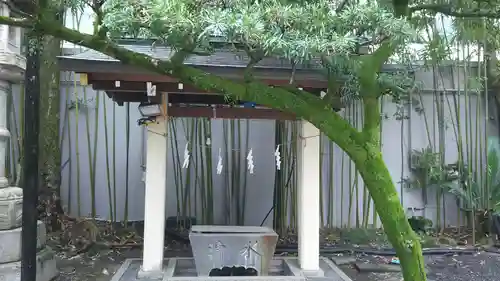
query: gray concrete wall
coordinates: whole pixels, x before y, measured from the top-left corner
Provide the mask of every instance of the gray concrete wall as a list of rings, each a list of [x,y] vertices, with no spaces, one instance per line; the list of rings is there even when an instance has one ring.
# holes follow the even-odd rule
[[[126,186],[126,123],[128,117],[130,124],[130,137],[128,179],[128,220],[143,220],[144,197],[143,167],[144,163],[145,129],[135,123],[140,117],[136,104],[130,104],[130,113],[127,117],[126,106],[116,106],[103,92],[97,93],[89,87],[79,86],[68,73],[63,73],[61,112],[62,123],[61,131],[64,136],[62,143],[62,198],[66,208],[71,204],[70,214],[77,216],[77,170],[80,176],[81,216],[87,216],[91,213],[89,160],[86,119],[89,118],[90,145],[93,152],[95,112],[99,114],[96,169],[96,194],[97,216],[102,219],[109,219],[109,201],[106,165],[105,122],[108,128],[109,148],[107,152],[110,167],[116,166],[117,220],[123,220]],[[436,211],[435,193],[429,192],[426,206],[419,191],[401,187],[400,180],[410,176],[408,161],[410,149],[421,149],[429,146],[427,130],[435,147],[439,143],[438,122],[436,116],[436,96],[432,90],[432,85],[444,85],[447,93],[444,98],[445,132],[444,136],[446,163],[454,163],[458,158],[455,132],[456,124],[453,102],[454,96],[460,105],[462,130],[465,139],[465,122],[470,121],[471,132],[476,132],[476,115],[479,119],[478,134],[484,135],[486,122],[489,135],[497,136],[496,113],[490,108],[486,116],[485,101],[472,94],[456,96],[451,93],[464,89],[464,74],[455,69],[453,75],[444,67],[436,79],[439,83],[432,82],[432,73],[420,71],[417,76],[423,83],[422,95],[413,95],[417,99],[422,98],[426,119],[414,110],[415,105],[401,107],[387,98],[383,101],[383,152],[386,163],[409,214],[423,215],[435,221]],[[245,215],[245,225],[259,225],[272,206],[275,169],[274,154],[274,120],[241,120],[241,139],[245,140],[246,126],[249,126],[248,144],[243,143],[242,147],[228,148],[238,150],[241,154],[243,166],[249,147],[254,151],[255,174],[247,174],[247,199]],[[358,178],[358,197],[352,187],[354,182],[354,166],[349,168],[350,162],[345,154],[334,144],[332,149],[325,137],[323,143],[323,203],[326,215],[328,204],[334,204],[332,222],[323,222],[337,226],[346,226],[349,215],[349,201],[353,201],[350,215],[353,226],[357,216],[363,217],[363,180]],[[224,151],[228,137],[223,135],[223,120],[211,120],[211,137],[215,217],[215,223],[226,223],[227,204],[224,198],[227,188],[224,173],[232,173],[232,163],[224,167],[222,176],[216,173],[219,147]],[[167,185],[167,216],[176,216],[176,186],[173,174],[173,151],[169,140],[169,151]],[[459,222],[456,203],[452,195],[447,195],[445,201],[446,208],[444,220],[447,225],[455,225]],[[183,128],[189,121],[185,119],[176,121],[179,152],[181,159],[185,144],[190,134]],[[192,214],[197,209],[197,215],[202,214],[199,191],[202,187],[193,179],[191,184],[192,192]],[[339,113],[352,122],[357,119],[360,126],[362,115],[359,111],[360,106],[355,104]],[[81,100],[78,119],[75,110],[66,111],[65,105],[77,99]],[[116,131],[116,159],[112,158],[112,136],[113,126]],[[329,193],[329,175],[333,171],[333,194]],[[397,113],[403,111],[409,118],[402,121],[396,119]],[[471,141],[484,144],[484,137],[479,136]],[[19,94],[14,94],[14,104],[19,105]],[[100,95],[99,106],[96,110],[96,95]],[[19,86],[13,86],[14,93],[20,93]],[[105,105],[107,110],[107,120],[103,118]],[[11,129],[13,140],[17,139],[15,131]],[[266,222],[269,226],[272,222],[272,214]],[[465,118],[466,103],[468,112],[469,120]],[[115,124],[111,115],[116,109]],[[18,159],[14,150],[11,159]],[[473,156],[476,162],[484,158]],[[328,159],[333,152],[333,163]],[[234,216],[234,205],[229,207]],[[198,205],[194,206],[196,192]],[[295,144],[285,142],[284,147]],[[88,99],[83,101],[85,91]],[[81,164],[77,167],[77,156]],[[113,178],[111,174],[111,187],[113,187]],[[78,136],[78,150],[75,144]],[[20,115],[17,105],[16,114]],[[17,115],[17,127],[20,119]]]

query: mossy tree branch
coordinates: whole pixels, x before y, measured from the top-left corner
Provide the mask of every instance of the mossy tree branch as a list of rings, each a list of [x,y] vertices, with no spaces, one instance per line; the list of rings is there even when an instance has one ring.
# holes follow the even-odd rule
[[[93,49],[126,63],[140,67],[144,69],[178,78],[182,83],[191,84],[203,90],[219,92],[237,99],[244,99],[296,114],[296,116],[307,120],[317,127],[350,156],[355,163],[374,201],[377,210],[390,240],[395,248],[403,266],[403,274],[406,281],[420,281],[425,280],[420,245],[417,238],[406,220],[406,216],[401,205],[390,174],[384,163],[378,144],[379,140],[378,131],[380,116],[378,105],[378,99],[382,92],[377,82],[377,76],[383,64],[394,51],[394,46],[386,42],[374,54],[367,56],[363,63],[362,71],[358,73],[364,98],[366,114],[365,119],[370,119],[364,126],[363,133],[359,132],[339,115],[331,110],[331,106],[319,98],[304,91],[285,89],[281,87],[270,87],[257,81],[242,83],[231,81],[202,71],[198,69],[168,61],[161,61],[145,55],[132,52],[118,46],[111,41],[100,36],[86,35],[73,30],[62,27],[61,25],[45,19],[38,19],[35,27],[38,32],[51,35],[76,44]],[[373,102],[377,106],[370,106]]]
[[[184,83],[192,84],[202,90],[219,92],[237,99],[249,100],[284,111],[296,114],[297,117],[308,120],[323,131],[330,131],[329,135],[344,151],[353,151],[352,147],[356,147],[362,152],[364,140],[360,133],[338,114],[334,112],[319,98],[312,95],[299,96],[282,88],[268,86],[260,82],[242,83],[231,81],[195,68],[183,65],[176,65],[169,61],[159,60],[143,54],[133,52],[121,47],[109,40],[96,36],[84,34],[62,26],[57,22],[45,19],[37,21],[36,28],[38,32],[50,35],[84,47],[90,48],[117,59],[124,63],[141,67],[146,70],[171,76],[177,78]],[[35,26],[34,22],[28,21],[19,21],[0,16],[0,24],[6,24],[27,27]],[[360,156],[351,155],[356,159]]]
[[[449,4],[433,3],[431,4],[422,4],[413,6],[408,9],[410,13],[420,11],[431,11],[435,13],[441,13],[450,16],[458,18],[482,18],[500,19],[500,8],[496,7],[491,9],[481,8],[470,8],[458,7],[454,4]]]

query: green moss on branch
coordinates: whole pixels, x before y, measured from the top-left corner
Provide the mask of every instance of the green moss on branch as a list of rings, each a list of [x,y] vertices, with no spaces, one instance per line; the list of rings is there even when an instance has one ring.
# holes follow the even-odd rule
[[[51,22],[43,22],[38,25],[39,30],[43,32],[75,44],[90,48],[117,59],[126,64],[134,65],[150,71],[167,75],[177,78],[181,81],[192,85],[203,90],[220,92],[236,99],[249,100],[284,111],[294,113],[298,117],[308,120],[322,131],[331,129],[336,132],[332,140],[346,151],[354,151],[349,147],[355,147],[355,151],[361,150],[364,141],[362,135],[345,120],[320,99],[316,97],[300,97],[295,94],[280,88],[273,88],[259,82],[239,83],[184,65],[179,66],[167,61],[161,61],[152,57],[125,49],[108,40],[79,32]]]
[[[280,88],[273,88],[258,82],[254,82],[242,84],[207,73],[193,67],[175,65],[168,61],[160,61],[154,58],[127,50],[105,39],[84,34],[64,27],[56,23],[48,21],[36,24],[39,31],[76,44],[96,50],[121,61],[154,72],[171,76],[203,90],[220,92],[228,95],[236,99],[250,100],[280,110],[293,113],[298,117],[307,120],[312,123],[348,154],[355,163],[374,201],[375,206],[389,238],[401,260],[405,281],[426,281],[420,244],[415,234],[408,223],[404,210],[400,203],[393,181],[379,151],[378,140],[374,138],[373,130],[378,129],[379,122],[369,123],[366,127],[370,130],[369,137],[359,132],[339,115],[331,110],[330,106],[320,99],[311,95],[302,95]],[[377,87],[371,88],[376,77],[376,67],[370,69],[375,71],[363,72],[365,84],[363,89],[373,90],[378,94]],[[374,120],[380,118],[377,110],[368,110],[365,118]],[[378,109],[378,100],[376,95],[368,99],[364,107],[375,103]],[[382,55],[370,63],[382,61]],[[388,51],[382,54],[387,55]]]

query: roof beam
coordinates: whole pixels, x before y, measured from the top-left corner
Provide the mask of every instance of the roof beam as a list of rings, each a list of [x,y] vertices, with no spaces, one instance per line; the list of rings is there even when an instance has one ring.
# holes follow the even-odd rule
[[[218,107],[191,107],[187,106],[169,105],[168,112],[169,116],[174,117],[193,117],[229,119],[258,119],[281,120],[297,120],[295,115],[272,109],[262,108]]]
[[[175,93],[169,93],[169,103],[174,104],[209,104],[228,105],[223,95],[211,95],[195,93],[191,94]],[[161,102],[159,97],[147,97],[146,92],[134,92],[128,91],[124,92],[116,91],[106,91],[107,95],[115,101],[126,102],[147,102],[148,100],[154,102]],[[235,102],[231,102],[232,105],[244,104],[246,101],[237,101]]]
[[[109,80],[98,80],[94,78],[96,75],[89,74],[89,84],[91,84],[94,90],[112,91],[125,92],[146,92],[147,86],[147,81],[128,81],[120,80],[119,87],[116,87],[115,81]],[[179,87],[179,83],[165,82],[161,82],[157,83],[153,82],[156,87],[156,92],[181,93],[187,94],[194,93],[202,93],[206,95],[213,95],[216,93],[208,93],[191,86],[187,85],[181,83],[183,87]]]

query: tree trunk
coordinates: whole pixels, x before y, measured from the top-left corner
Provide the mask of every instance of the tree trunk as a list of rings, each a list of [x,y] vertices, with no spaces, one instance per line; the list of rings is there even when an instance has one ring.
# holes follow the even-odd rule
[[[59,79],[59,69],[57,63],[57,57],[61,54],[60,41],[50,36],[45,36],[43,50],[41,56],[41,75],[40,112],[40,121],[43,125],[40,129],[39,140],[40,148],[39,171],[41,178],[42,187],[53,188],[59,190],[60,166],[60,151],[59,136],[60,104]]]
[[[41,124],[39,134],[39,189],[40,195],[39,202],[40,206],[43,210],[41,216],[45,218],[45,222],[50,231],[58,229],[58,214],[63,213],[60,202],[60,157],[61,159],[59,132],[60,110],[60,91],[59,86],[60,74],[57,59],[61,52],[60,40],[51,36],[44,36],[43,45],[40,58],[40,106],[39,119]]]
[[[273,204],[274,209],[273,214],[273,227],[280,235],[284,235],[285,225],[286,224],[282,219],[284,216],[283,211],[284,213],[283,205],[285,202],[284,194],[285,186],[284,176],[284,171],[280,169],[275,171],[274,185]],[[285,122],[281,120],[275,120],[275,148],[282,143],[283,137]],[[280,149],[283,150],[283,149],[280,145]]]
[[[355,161],[356,166],[364,181],[364,182],[370,193],[374,202],[375,208],[380,218],[388,238],[395,250],[400,260],[403,276],[405,281],[425,281],[426,279],[421,245],[419,239],[412,229],[408,221],[403,207],[400,202],[399,197],[391,176],[379,152],[373,150],[364,162]]]
[[[347,147],[346,151],[354,162],[373,200],[376,211],[380,218],[387,236],[400,260],[403,276],[405,281],[426,281],[425,266],[420,241],[408,221],[404,208],[401,204],[400,199],[392,178],[384,162],[380,148],[380,133],[381,119],[380,102],[385,102],[376,95],[365,94],[363,99],[364,117],[363,134],[365,141],[361,149],[358,147]],[[364,80],[362,92],[367,92],[377,90],[375,81]]]

